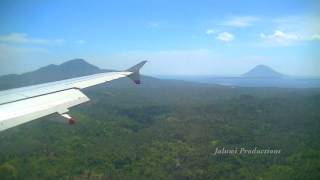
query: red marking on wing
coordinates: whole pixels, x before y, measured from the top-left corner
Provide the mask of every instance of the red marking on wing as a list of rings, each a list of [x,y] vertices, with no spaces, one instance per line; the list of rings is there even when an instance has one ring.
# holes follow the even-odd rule
[[[72,118],[68,119],[69,126],[70,125],[76,124],[74,123],[76,122],[75,118]]]

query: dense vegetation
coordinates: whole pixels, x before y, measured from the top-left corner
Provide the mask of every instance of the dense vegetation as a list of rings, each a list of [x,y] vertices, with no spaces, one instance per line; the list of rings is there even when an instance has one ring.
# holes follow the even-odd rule
[[[71,114],[78,119],[76,125],[72,126],[57,122],[54,116],[40,119],[32,122],[0,133],[0,179],[274,179],[320,179],[320,91],[316,89],[235,88],[203,85],[183,82],[169,82],[146,79],[145,84],[139,87],[130,84],[127,89],[128,81],[119,82],[90,89],[86,92],[92,101],[72,109]],[[221,155],[213,155],[216,148],[261,148],[280,149],[282,153],[273,155],[259,154],[243,155],[239,154]]]

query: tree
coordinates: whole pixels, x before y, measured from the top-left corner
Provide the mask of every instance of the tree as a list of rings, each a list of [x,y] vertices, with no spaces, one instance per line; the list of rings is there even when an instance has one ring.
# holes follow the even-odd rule
[[[13,166],[9,164],[4,164],[0,166],[0,176],[2,180],[12,180],[17,179],[17,173],[18,175],[16,168]]]

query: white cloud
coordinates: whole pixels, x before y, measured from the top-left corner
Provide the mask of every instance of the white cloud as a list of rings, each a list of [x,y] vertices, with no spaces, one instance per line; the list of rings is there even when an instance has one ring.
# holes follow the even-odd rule
[[[29,44],[46,45],[56,45],[64,43],[66,41],[63,39],[47,39],[33,38],[29,37],[24,33],[11,33],[9,34],[0,36],[0,42],[6,43],[21,44]]]
[[[223,23],[221,24],[225,26],[238,27],[246,27],[251,26],[256,22],[260,19],[259,18],[254,16],[233,16]]]
[[[216,33],[217,32],[213,29],[207,29],[206,32],[207,35],[211,35]]]
[[[160,25],[160,23],[158,22],[148,22],[147,26],[151,28],[158,28]]]
[[[281,17],[273,19],[272,21],[274,24],[274,29],[277,29],[278,31],[285,32],[291,32],[291,34],[295,34],[300,36],[300,40],[318,40],[320,39],[316,36],[320,34],[320,26],[318,22],[320,21],[320,16],[311,16],[302,15],[298,16],[293,16]]]
[[[216,38],[221,41],[226,42],[230,42],[234,40],[234,35],[228,32],[222,32],[221,34],[220,32]]]
[[[301,37],[297,34],[293,33],[289,33],[283,32],[279,30],[275,30],[273,34],[267,35],[263,33],[260,34],[260,36],[261,38],[273,41],[280,42],[294,41],[301,40]]]
[[[320,40],[320,34],[314,34],[312,35],[310,40]]]
[[[320,34],[314,34],[310,35],[297,33],[291,32],[286,32],[278,30],[275,30],[274,33],[270,34],[268,34],[260,33],[260,37],[265,40],[269,43],[278,44],[283,44],[288,45],[299,42],[304,41],[315,41],[320,40]]]
[[[264,33],[260,33],[260,37],[262,38],[266,38],[266,35]]]
[[[17,73],[25,72],[26,70],[30,70],[35,68],[38,63],[38,62],[44,64],[52,55],[47,49],[36,47],[32,47],[16,46],[3,43],[0,43],[0,76],[4,74]]]
[[[83,40],[78,40],[74,42],[77,44],[82,45],[87,43],[87,41]]]

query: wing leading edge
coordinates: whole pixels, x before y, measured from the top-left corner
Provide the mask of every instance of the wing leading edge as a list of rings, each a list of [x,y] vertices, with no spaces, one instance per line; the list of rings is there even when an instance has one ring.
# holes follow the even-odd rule
[[[86,76],[59,81],[32,86],[2,91],[0,91],[0,131],[31,121],[35,119],[55,113],[58,113],[64,117],[67,118],[70,124],[74,124],[74,119],[66,113],[69,111],[69,108],[88,101],[91,100],[79,90],[106,82],[125,77],[128,77],[133,80],[136,84],[140,84],[140,77],[139,70],[147,61],[143,61],[125,71],[102,73]]]

